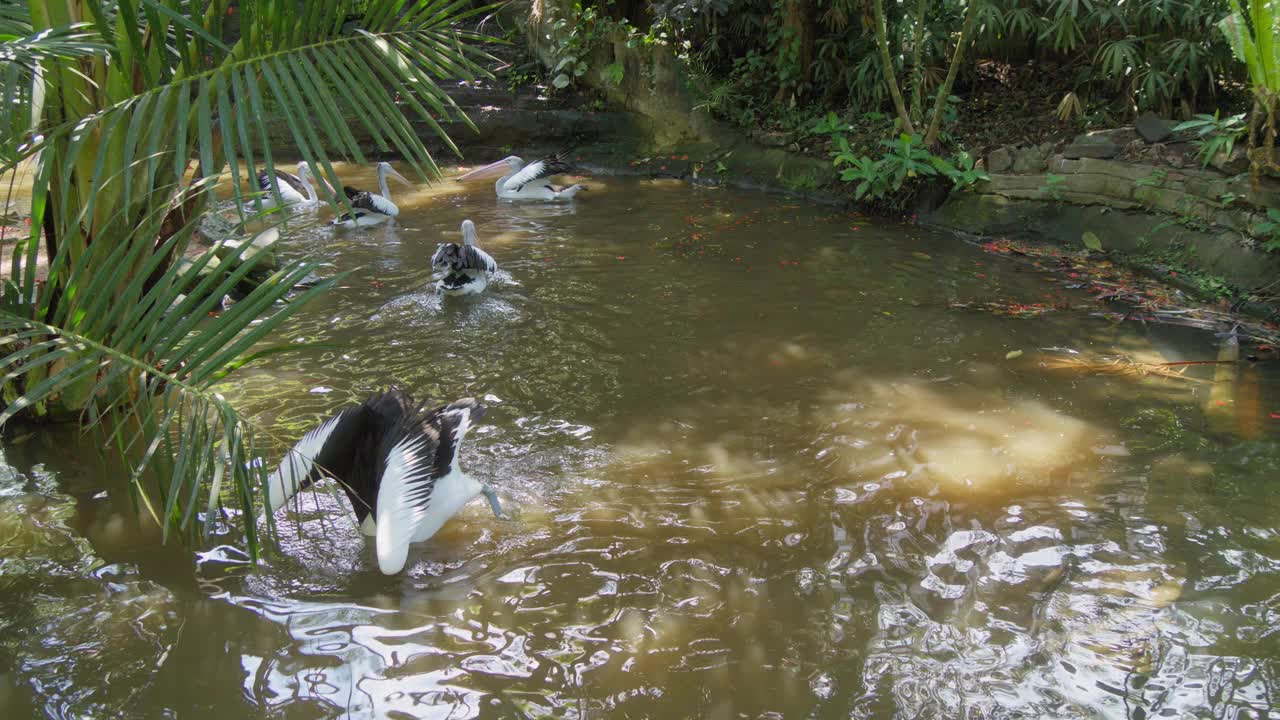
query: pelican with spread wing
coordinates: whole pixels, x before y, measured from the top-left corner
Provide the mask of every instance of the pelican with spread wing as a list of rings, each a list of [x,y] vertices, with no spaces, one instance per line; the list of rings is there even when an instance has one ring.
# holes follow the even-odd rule
[[[567,200],[588,189],[585,185],[579,184],[564,186],[554,184],[549,181],[552,177],[575,172],[566,161],[568,150],[532,162],[526,165],[523,159],[517,156],[511,156],[474,170],[456,178],[459,182],[501,175],[494,186],[498,197],[508,199],[554,200]]]
[[[429,410],[395,387],[372,395],[360,405],[344,408],[306,434],[288,453],[278,468],[267,476],[267,511],[274,512],[301,490],[328,475],[339,481],[353,508],[363,534],[374,536],[379,570],[388,575],[399,573],[405,566],[410,544],[429,540],[462,506],[484,493],[496,517],[506,518],[493,488],[465,474],[458,464],[459,449],[471,424],[484,416],[485,407],[469,397]]]
[[[469,218],[462,223],[463,244],[452,243],[440,243],[431,260],[433,270],[442,273],[436,284],[440,291],[446,295],[458,295],[477,294],[484,291],[488,283],[488,275],[497,271],[497,265],[493,258],[478,246],[477,226]]]

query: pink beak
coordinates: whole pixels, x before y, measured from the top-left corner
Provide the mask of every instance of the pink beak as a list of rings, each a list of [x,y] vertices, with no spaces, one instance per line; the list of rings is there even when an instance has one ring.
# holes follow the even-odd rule
[[[473,179],[499,176],[509,171],[509,166],[505,160],[500,160],[490,164],[476,169],[455,178],[455,181],[461,182]]]

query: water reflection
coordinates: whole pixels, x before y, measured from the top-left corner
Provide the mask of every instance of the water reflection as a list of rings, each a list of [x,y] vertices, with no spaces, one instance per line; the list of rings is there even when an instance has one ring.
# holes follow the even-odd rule
[[[763,196],[610,179],[572,205],[496,203],[490,189],[435,188],[406,196],[401,222],[366,235],[307,230],[286,238],[281,252],[314,255],[351,274],[276,338],[320,343],[253,369],[224,391],[280,437],[281,447],[341,405],[393,381],[437,399],[481,395],[492,410],[468,438],[467,470],[496,485],[519,520],[502,523],[477,503],[414,552],[403,576],[382,577],[334,487],[304,494],[300,511],[281,518],[281,546],[258,567],[248,566],[225,529],[200,556],[150,545],[125,496],[98,497],[106,470],[74,465],[63,439],[44,434],[6,449],[15,468],[48,467],[34,493],[73,517],[51,525],[89,536],[65,566],[41,561],[2,597],[11,644],[0,708],[70,717],[100,714],[316,717],[1261,717],[1277,704],[1280,501],[1263,483],[1280,473],[1280,432],[1266,421],[1252,438],[1206,431],[1204,382],[1050,371],[1035,360],[1047,348],[1130,355],[1148,362],[1213,358],[1216,341],[1194,333],[1108,324],[1065,311],[1026,321],[971,309],[979,301],[1042,302],[1054,292],[1037,278],[941,236]],[[469,216],[506,274],[471,302],[441,301],[430,287],[430,252]],[[1272,371],[1260,369],[1262,408],[1280,401]],[[109,676],[96,652],[112,653],[122,670]],[[14,512],[43,519],[46,511],[27,503]],[[142,616],[146,635],[123,635]]]

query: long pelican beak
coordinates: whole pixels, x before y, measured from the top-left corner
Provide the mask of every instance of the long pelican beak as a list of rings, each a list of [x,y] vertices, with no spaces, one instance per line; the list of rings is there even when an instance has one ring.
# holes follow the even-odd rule
[[[414,184],[393,168],[388,171],[388,176],[411,188]]]
[[[315,182],[320,188],[323,191],[327,190],[329,195],[336,195],[336,192],[322,172],[316,172],[307,164],[306,171],[308,179]]]
[[[455,178],[455,181],[462,182],[473,179],[484,178],[496,176],[503,174],[509,170],[506,160],[500,160],[490,164],[476,169]]]

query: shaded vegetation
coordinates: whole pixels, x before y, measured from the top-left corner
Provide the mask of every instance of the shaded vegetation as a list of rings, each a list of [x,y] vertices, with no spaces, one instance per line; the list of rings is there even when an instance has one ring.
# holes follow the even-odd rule
[[[1092,128],[1116,127],[1148,112],[1187,123],[1179,129],[1196,134],[1204,163],[1248,136],[1251,147],[1265,146],[1273,125],[1273,95],[1255,89],[1267,86],[1268,66],[1247,56],[1274,52],[1269,2],[1252,3],[1243,10],[1230,0],[1137,0],[1120,4],[1078,0],[985,0],[929,2],[870,0],[679,0],[643,3],[631,0],[576,0],[570,4],[534,3],[553,15],[554,27],[563,29],[553,83],[566,88],[597,69],[586,65],[590,49],[621,41],[631,46],[664,45],[683,61],[698,108],[775,144],[833,159],[854,195],[882,202],[891,211],[908,206],[923,177],[962,186],[979,178],[980,168],[962,166],[999,144],[1058,142]],[[1255,157],[1255,169],[1270,160],[1268,155]]]

